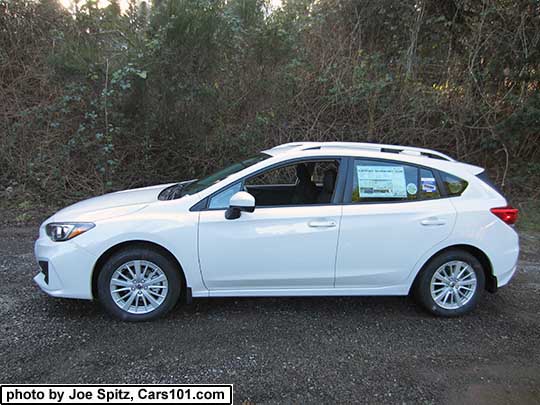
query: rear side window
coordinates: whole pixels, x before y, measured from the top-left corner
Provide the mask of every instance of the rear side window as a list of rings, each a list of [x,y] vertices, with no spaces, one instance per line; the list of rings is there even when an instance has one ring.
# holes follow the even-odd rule
[[[436,179],[432,171],[427,169],[422,168],[420,171],[420,189],[419,191],[421,199],[431,199],[440,198],[441,195],[439,189]]]
[[[468,186],[468,182],[460,178],[444,172],[440,172],[441,178],[447,192],[447,195],[451,197],[456,196],[460,196]]]
[[[354,165],[352,199],[352,203],[371,202],[402,201],[414,200],[418,200],[418,168],[396,162],[385,162],[356,159]]]

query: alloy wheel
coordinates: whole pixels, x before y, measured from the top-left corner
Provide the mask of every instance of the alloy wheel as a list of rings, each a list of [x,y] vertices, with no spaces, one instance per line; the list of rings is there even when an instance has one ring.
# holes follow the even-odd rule
[[[450,261],[439,267],[434,273],[431,279],[430,286],[431,297],[436,304],[442,308],[448,310],[454,310],[462,307],[468,303],[473,297],[476,291],[478,281],[473,267],[469,264],[463,261]]]
[[[111,278],[109,287],[111,296],[116,305],[123,310],[132,314],[145,314],[156,310],[166,299],[168,292],[168,280],[164,271],[154,263],[144,260],[133,260],[123,264],[116,269]]]

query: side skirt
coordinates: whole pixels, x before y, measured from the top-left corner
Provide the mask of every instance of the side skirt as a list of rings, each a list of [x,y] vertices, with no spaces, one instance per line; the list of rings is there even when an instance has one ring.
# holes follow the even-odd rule
[[[215,290],[192,296],[207,297],[255,297],[306,296],[404,296],[408,295],[410,286],[408,285],[395,286],[375,288],[339,288],[317,289],[273,289],[229,290]]]

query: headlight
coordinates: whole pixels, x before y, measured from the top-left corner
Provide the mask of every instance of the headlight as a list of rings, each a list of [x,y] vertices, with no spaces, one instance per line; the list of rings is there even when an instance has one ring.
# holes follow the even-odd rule
[[[95,224],[91,223],[51,223],[46,225],[46,234],[54,241],[64,241],[69,240],[95,227]]]

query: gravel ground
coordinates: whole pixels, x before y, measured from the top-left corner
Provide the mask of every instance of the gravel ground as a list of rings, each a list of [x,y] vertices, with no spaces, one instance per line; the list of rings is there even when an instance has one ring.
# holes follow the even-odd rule
[[[408,298],[305,298],[255,299],[200,299],[188,306],[179,306],[166,318],[150,323],[131,324],[114,321],[107,317],[97,304],[85,301],[53,299],[40,292],[31,279],[36,270],[32,249],[37,227],[5,227],[0,231],[0,315],[2,320],[0,342],[0,383],[234,383],[235,403],[251,401],[257,404],[304,403],[490,403],[540,403],[540,234],[522,233],[522,254],[520,270],[510,286],[494,294],[485,294],[477,310],[471,315],[456,319],[438,319],[426,314]]]

